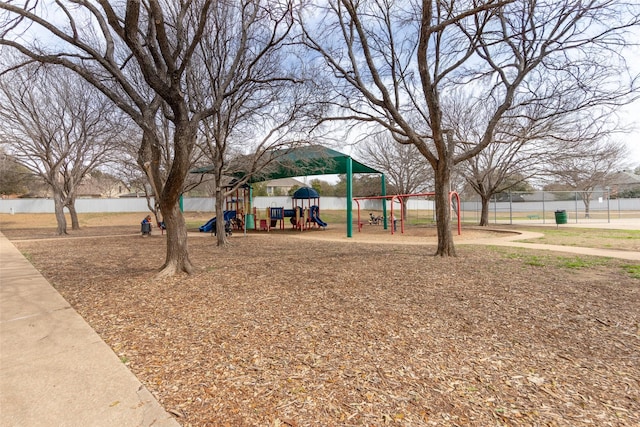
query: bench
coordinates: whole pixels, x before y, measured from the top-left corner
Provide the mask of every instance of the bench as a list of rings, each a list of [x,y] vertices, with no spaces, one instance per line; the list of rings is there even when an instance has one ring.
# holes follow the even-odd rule
[[[540,216],[536,214],[531,214],[533,215],[527,215],[527,218],[531,220],[538,219],[540,219]]]

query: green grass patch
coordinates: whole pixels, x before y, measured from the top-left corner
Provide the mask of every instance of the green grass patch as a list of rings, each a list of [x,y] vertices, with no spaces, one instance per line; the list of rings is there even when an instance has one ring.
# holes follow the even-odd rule
[[[30,252],[26,251],[24,252],[22,252],[22,254],[26,260],[30,262],[29,263],[33,264],[33,260],[32,255]]]
[[[107,218],[115,218],[121,215],[122,215],[122,213],[114,212],[90,212],[88,213],[83,213],[79,216],[83,220],[90,220],[98,218],[100,219]]]
[[[520,259],[522,258],[522,254],[514,252],[504,252],[503,248],[501,248],[494,246],[487,246],[490,248],[498,252],[502,252],[503,257],[509,259]]]
[[[192,230],[196,231],[198,230],[200,226],[204,225],[207,222],[205,221],[196,221],[192,220],[194,221],[185,221],[185,222],[187,229],[191,231]]]
[[[628,240],[629,239],[640,239],[640,230],[603,229],[581,228],[552,228],[526,227],[527,231],[544,232],[545,237],[538,239],[529,239],[533,241],[538,241],[542,239],[559,238],[564,238],[569,237],[573,238],[577,237],[593,239],[602,239],[600,238]]]
[[[544,261],[544,257],[536,256],[531,256],[524,260],[525,264],[533,266],[537,266],[542,267],[546,265]]]
[[[557,257],[559,267],[574,269],[590,268],[595,266],[606,265],[610,262],[610,258],[584,258],[575,256],[575,257],[566,258],[568,257]]]
[[[545,234],[543,237],[533,239],[521,240],[524,242],[544,244],[598,248],[626,250],[637,250],[640,246],[640,230],[595,229],[575,228],[561,228],[519,227],[519,229]]]
[[[496,251],[501,253],[504,258],[509,259],[520,260],[523,264],[531,266],[539,267],[543,267],[548,264],[548,257],[539,255],[534,255],[519,251],[509,251],[509,249],[503,248],[499,248],[494,246],[490,246],[490,248]]]
[[[576,256],[570,257],[551,254],[530,253],[525,249],[508,248],[489,246],[492,250],[500,254],[504,259],[508,259],[521,261],[523,265],[537,267],[546,267],[566,269],[588,269],[602,267],[619,267],[634,278],[640,278],[640,264],[622,264],[621,260],[605,257],[586,257]]]
[[[633,264],[631,265],[623,265],[623,269],[632,277],[638,279],[640,279],[640,264]]]
[[[408,224],[412,226],[431,226],[435,225],[435,221],[434,221],[430,218],[411,218],[407,220]],[[451,223],[456,223],[457,220],[453,219]]]

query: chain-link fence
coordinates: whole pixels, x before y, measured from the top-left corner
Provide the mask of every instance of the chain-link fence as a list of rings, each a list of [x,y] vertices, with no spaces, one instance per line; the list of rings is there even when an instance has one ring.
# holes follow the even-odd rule
[[[507,224],[527,222],[534,223],[556,223],[556,212],[566,212],[567,223],[604,222],[620,219],[640,219],[640,198],[611,198],[608,190],[587,192],[583,191],[565,191],[513,192],[496,195],[490,200],[488,214],[489,223],[500,224]],[[481,217],[482,204],[479,198],[467,198],[462,203],[462,218],[464,222],[479,222]]]

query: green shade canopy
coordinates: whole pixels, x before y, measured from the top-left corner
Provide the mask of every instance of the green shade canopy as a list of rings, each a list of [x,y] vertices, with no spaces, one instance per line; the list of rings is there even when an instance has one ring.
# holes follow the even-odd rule
[[[352,159],[347,155],[320,145],[314,145],[290,149],[274,150],[268,153],[268,163],[261,172],[254,175],[249,179],[249,183],[253,183],[297,176],[329,175],[334,174],[347,174],[347,164],[350,159],[352,166],[351,173],[374,173],[381,174],[384,173]],[[211,165],[190,170],[191,173],[209,173],[214,169]],[[243,178],[247,173],[240,171],[233,174],[237,178]]]

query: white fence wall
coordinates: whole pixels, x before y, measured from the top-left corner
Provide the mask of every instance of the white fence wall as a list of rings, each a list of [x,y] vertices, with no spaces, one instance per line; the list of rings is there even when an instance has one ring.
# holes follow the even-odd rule
[[[75,206],[78,213],[105,212],[109,213],[124,212],[143,212],[148,211],[147,203],[145,198],[123,198],[121,199],[78,199]],[[4,199],[0,201],[0,213],[54,213],[54,203],[53,199]]]
[[[113,199],[77,199],[76,204],[77,213],[102,212],[144,212],[148,211],[146,198],[141,197],[137,198]],[[0,213],[54,213],[53,199],[5,199],[0,201]],[[184,198],[183,203],[184,212],[211,212],[215,211],[214,198]],[[272,207],[283,207],[288,208],[292,206],[291,197],[284,196],[280,197],[255,197],[252,205],[258,209]],[[320,208],[324,210],[345,210],[347,205],[347,199],[343,197],[320,197]],[[380,211],[382,207],[380,200],[360,200],[360,209]],[[433,202],[426,200],[409,200],[409,209],[433,209]],[[355,201],[352,208],[357,209]]]
[[[146,198],[119,198],[115,199],[78,199],[76,203],[77,213],[106,212],[110,213],[125,212],[143,212],[148,211]],[[575,210],[577,204],[573,201],[555,201],[537,202],[522,202],[512,203],[510,207],[508,202],[492,203],[490,210],[521,212],[541,211],[543,209],[548,212],[563,209],[569,211]],[[54,204],[52,199],[1,199],[0,204],[0,213],[54,213]],[[592,210],[631,211],[640,211],[640,198],[634,199],[617,199],[601,202],[596,199],[592,201],[591,206]],[[186,212],[214,212],[214,198],[184,198],[183,207]],[[255,197],[254,206],[259,209],[263,209],[267,207],[289,207],[293,205],[290,197]],[[336,197],[320,197],[320,206],[322,210],[346,210],[346,198]],[[408,210],[430,210],[434,208],[433,201],[415,198],[408,200]],[[360,205],[361,210],[381,211],[381,200],[361,200]],[[463,211],[474,211],[479,210],[479,202],[461,202]],[[578,209],[583,210],[582,201],[578,201]],[[358,206],[353,201],[352,205],[355,210]],[[391,204],[387,202],[387,209]]]
[[[145,198],[119,198],[117,199],[77,199],[76,204],[77,213],[110,212],[144,212],[148,210]],[[54,204],[52,199],[2,199],[0,203],[0,213],[54,213]],[[213,212],[215,208],[215,200],[211,198],[184,198],[183,203],[184,212]],[[254,207],[261,209],[269,207],[292,207],[292,199],[286,195],[279,197],[254,197]],[[346,210],[346,198],[338,197],[320,197],[320,206],[322,210]],[[410,199],[408,205],[409,209],[433,209],[433,202],[425,200]],[[364,200],[359,202],[362,210],[381,210],[381,200]],[[356,209],[355,201],[352,206]]]

